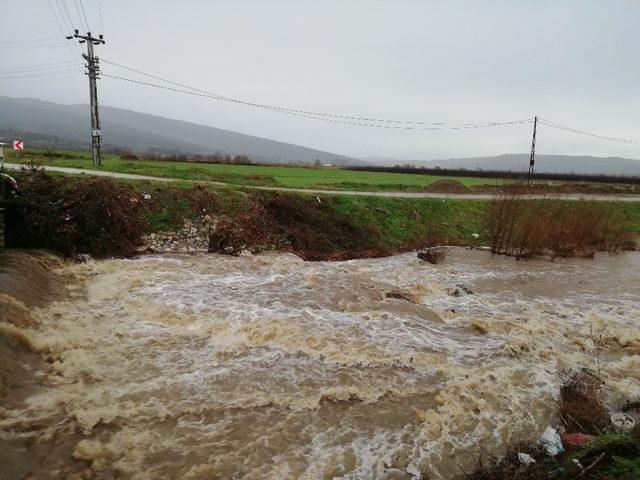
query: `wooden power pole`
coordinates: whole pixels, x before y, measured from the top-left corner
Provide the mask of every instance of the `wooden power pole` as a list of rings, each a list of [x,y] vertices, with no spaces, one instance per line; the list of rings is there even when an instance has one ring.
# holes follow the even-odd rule
[[[537,116],[535,116],[534,119],[532,142],[530,157],[529,169],[528,174],[527,180],[527,184],[530,184],[533,178],[534,171],[535,157],[536,134],[537,128]]]
[[[82,55],[87,62],[88,75],[89,79],[90,101],[92,147],[93,164],[98,167],[101,163],[101,130],[99,116],[97,89],[97,81],[100,72],[99,67],[99,59],[94,56],[94,46],[101,44],[105,44],[102,33],[96,39],[89,31],[86,36],[79,34],[79,30],[76,29],[74,35],[66,37],[69,39],[77,38],[81,44],[87,43],[87,54]]]

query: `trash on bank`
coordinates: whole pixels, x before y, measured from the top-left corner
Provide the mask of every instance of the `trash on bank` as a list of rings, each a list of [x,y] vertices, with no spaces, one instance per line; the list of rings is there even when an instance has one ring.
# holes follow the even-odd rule
[[[536,463],[536,460],[528,454],[526,453],[520,452],[517,454],[519,461],[523,464],[527,465],[531,464]]]
[[[587,434],[577,433],[573,433],[571,434],[564,434],[560,435],[561,441],[563,446],[566,451],[574,450],[580,447],[585,444],[595,440],[595,437]]]
[[[623,433],[629,432],[633,429],[635,425],[635,421],[633,417],[627,413],[619,412],[611,415],[611,422],[614,427],[619,431]]]
[[[549,455],[554,456],[564,451],[561,439],[556,430],[551,427],[547,427],[537,442],[542,446],[543,446]]]

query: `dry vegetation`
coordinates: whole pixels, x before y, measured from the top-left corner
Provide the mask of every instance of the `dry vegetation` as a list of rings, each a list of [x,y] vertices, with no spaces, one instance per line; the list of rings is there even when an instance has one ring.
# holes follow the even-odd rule
[[[526,200],[523,196],[523,187],[516,186],[498,193],[491,201],[487,213],[486,223],[492,252],[523,258],[538,255],[548,254],[552,256],[591,258],[599,250],[615,253],[634,247],[635,241],[631,221],[617,212],[604,202],[561,202],[549,200],[535,201]]]

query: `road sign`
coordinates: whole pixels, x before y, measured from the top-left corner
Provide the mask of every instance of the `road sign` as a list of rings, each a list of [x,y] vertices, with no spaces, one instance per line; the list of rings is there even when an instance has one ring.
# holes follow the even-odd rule
[[[14,140],[13,143],[13,149],[16,150],[20,151],[24,150],[24,142],[21,140]]]

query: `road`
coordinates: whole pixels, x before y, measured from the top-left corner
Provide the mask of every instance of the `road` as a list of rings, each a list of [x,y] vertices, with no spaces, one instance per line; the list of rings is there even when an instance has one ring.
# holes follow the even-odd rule
[[[212,181],[205,181],[209,184],[232,187],[240,187],[248,189],[312,194],[317,195],[338,195],[404,198],[470,199],[492,199],[492,194],[468,194],[420,192],[357,191],[332,190],[320,189],[301,189],[281,187],[251,186]],[[66,167],[42,166],[47,171],[70,174],[95,176],[139,180],[148,180],[162,182],[169,182],[186,181],[182,179],[105,171],[75,168]],[[572,200],[621,201],[640,202],[640,195],[609,195],[587,194],[552,194],[553,199]],[[531,194],[526,196],[527,199],[540,199],[549,198],[548,195]],[[24,165],[5,163],[6,169],[19,170]]]

